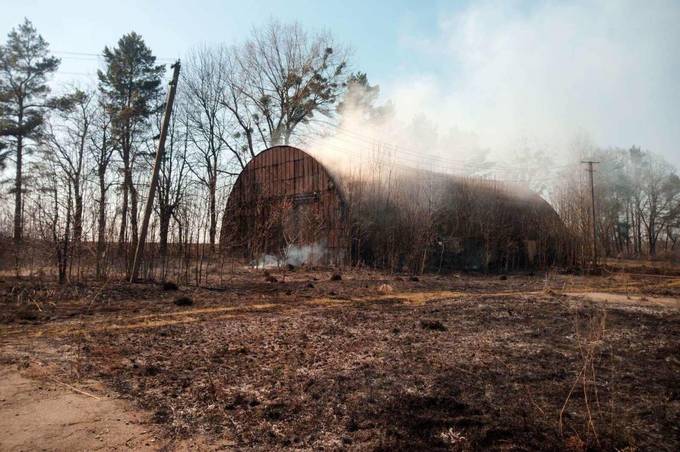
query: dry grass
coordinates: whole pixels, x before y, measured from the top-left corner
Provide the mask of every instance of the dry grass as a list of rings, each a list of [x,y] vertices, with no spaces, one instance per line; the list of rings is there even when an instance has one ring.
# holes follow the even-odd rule
[[[71,379],[96,378],[146,411],[165,436],[227,439],[239,448],[466,450],[528,448],[578,449],[677,448],[678,392],[675,388],[680,365],[675,351],[680,333],[680,312],[674,305],[653,303],[659,296],[658,279],[630,276],[630,284],[650,300],[628,299],[620,278],[557,275],[530,277],[512,274],[506,279],[468,275],[424,276],[415,281],[369,272],[345,272],[341,280],[331,281],[329,273],[296,271],[274,283],[264,281],[259,271],[235,275],[226,290],[182,288],[179,293],[168,293],[159,286],[110,283],[105,292],[98,287],[64,288],[54,305],[47,303],[53,287],[32,288],[32,299],[42,308],[33,320],[22,319],[19,310],[35,304],[26,303],[27,282],[4,282],[2,341],[20,351],[15,359],[39,358],[64,371],[54,376],[68,385]],[[588,299],[587,293],[615,291],[618,297],[603,303]],[[172,302],[178,296],[192,297],[194,306],[178,307]],[[392,292],[379,289],[388,283]]]

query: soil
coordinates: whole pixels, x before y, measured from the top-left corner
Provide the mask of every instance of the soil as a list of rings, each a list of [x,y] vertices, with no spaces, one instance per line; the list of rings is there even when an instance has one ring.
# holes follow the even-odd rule
[[[47,374],[24,376],[17,369],[4,365],[0,369],[0,449],[9,451],[32,450],[47,448],[54,450],[99,450],[103,449],[126,450],[153,450],[151,446],[155,440],[134,409],[119,401],[105,396],[101,391],[83,392],[77,388],[72,389],[62,383],[47,378]]]
[[[260,271],[243,269],[233,274],[226,286],[167,290],[156,284],[112,282],[59,287],[50,282],[7,279],[0,281],[0,342],[3,366],[0,413],[0,449],[137,448],[167,449],[482,450],[617,450],[680,450],[680,280],[679,276],[603,271],[603,276],[557,274],[490,276],[467,274],[411,277],[350,270],[334,281],[330,270]],[[43,412],[40,428],[26,413],[35,410]],[[173,302],[181,296],[193,300],[192,306],[178,306]]]

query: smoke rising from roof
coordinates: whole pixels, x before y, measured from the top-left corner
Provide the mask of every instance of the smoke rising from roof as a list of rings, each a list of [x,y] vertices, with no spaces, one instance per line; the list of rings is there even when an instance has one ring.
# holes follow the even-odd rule
[[[339,152],[341,159],[351,158],[355,165],[369,155],[391,159],[400,164],[446,172],[493,175],[503,179],[518,178],[517,165],[534,165],[533,172],[543,173],[552,166],[577,161],[592,145],[628,147],[638,145],[661,154],[676,165],[680,165],[680,128],[676,125],[680,114],[680,91],[676,76],[680,71],[680,52],[676,51],[680,38],[680,3],[669,1],[648,2],[620,1],[522,3],[491,0],[475,3],[455,14],[441,16],[437,32],[425,37],[403,36],[404,58],[425,62],[414,73],[413,64],[395,68],[394,78],[388,81],[370,80],[382,87],[381,99],[391,102],[393,115],[381,121],[368,117],[365,110],[357,109],[344,112],[340,129],[309,147],[323,147],[325,153]],[[359,156],[346,154],[351,146]],[[487,161],[495,162],[493,171]]]
[[[492,0],[473,4],[458,14],[442,17],[436,35],[418,40],[405,40],[411,52],[433,62],[433,69],[410,75],[399,73],[386,87],[386,96],[394,101],[398,119],[405,120],[422,113],[436,123],[440,134],[463,131],[463,137],[475,137],[480,148],[489,148],[496,158],[507,158],[524,143],[544,148],[554,155],[564,153],[576,135],[587,134],[597,145],[627,147],[637,144],[661,154],[680,165],[680,129],[677,125],[680,114],[680,91],[676,76],[680,71],[680,53],[676,50],[680,39],[680,4],[672,1],[639,2],[630,0],[525,3]]]

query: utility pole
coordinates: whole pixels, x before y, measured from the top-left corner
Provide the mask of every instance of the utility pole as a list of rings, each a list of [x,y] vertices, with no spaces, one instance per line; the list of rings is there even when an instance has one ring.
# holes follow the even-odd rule
[[[150,218],[153,207],[159,171],[164,157],[164,153],[165,143],[170,121],[180,70],[180,62],[178,59],[171,67],[174,69],[172,79],[170,83],[157,148],[148,195],[146,202],[144,215],[139,238],[130,275],[130,282],[134,282],[137,278],[139,267],[143,258],[144,249],[148,228]]]
[[[593,253],[593,265],[597,265],[598,257],[597,247],[596,224],[595,208],[594,185],[594,169],[593,165],[601,162],[595,161],[581,161],[589,166],[586,170],[589,174],[589,179],[591,191],[591,207],[592,229]]]

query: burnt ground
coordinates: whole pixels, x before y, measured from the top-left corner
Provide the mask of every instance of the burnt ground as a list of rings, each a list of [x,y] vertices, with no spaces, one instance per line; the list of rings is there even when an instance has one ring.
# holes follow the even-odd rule
[[[332,280],[330,271],[261,272],[244,270],[234,273],[225,287],[164,289],[159,285],[114,282],[57,287],[54,283],[11,279],[0,281],[0,340],[3,364],[25,369],[48,365],[59,380],[75,387],[82,381],[96,381],[140,410],[167,449],[191,438],[201,438],[205,448],[270,450],[275,449],[374,450],[585,450],[680,450],[680,276],[652,274],[603,272],[604,276],[581,276],[570,274],[488,276],[463,274],[414,278],[359,271],[344,273],[341,280]],[[187,296],[193,304],[177,306],[174,300]]]

